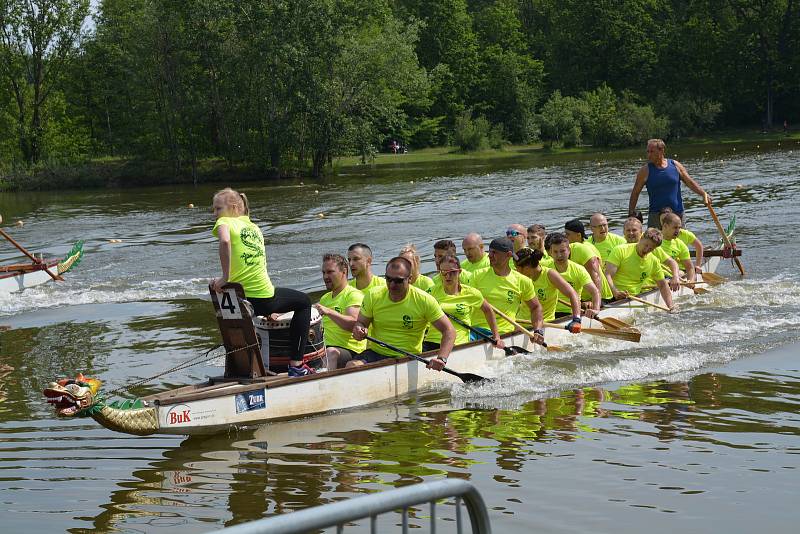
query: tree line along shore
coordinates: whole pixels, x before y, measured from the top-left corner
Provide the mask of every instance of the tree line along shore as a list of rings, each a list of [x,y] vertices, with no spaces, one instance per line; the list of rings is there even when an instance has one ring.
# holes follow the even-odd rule
[[[750,128],[753,141],[786,134],[800,117],[800,91],[795,74],[800,68],[800,3],[783,0],[737,2],[625,0],[611,3],[590,3],[568,0],[302,0],[267,2],[256,0],[101,0],[5,2],[0,7],[4,32],[0,32],[0,188],[7,190],[143,185],[306,176],[318,177],[335,171],[336,165],[384,163],[386,153],[432,160],[466,157],[507,157],[525,149],[564,152],[635,146],[654,136],[672,141],[712,136],[714,132]]]

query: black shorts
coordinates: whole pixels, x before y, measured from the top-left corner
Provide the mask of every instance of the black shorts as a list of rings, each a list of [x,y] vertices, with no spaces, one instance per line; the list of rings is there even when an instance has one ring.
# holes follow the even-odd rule
[[[339,354],[337,362],[339,366],[341,366],[354,359],[358,359],[358,356],[362,353],[357,353],[349,349],[340,346],[330,345],[326,348],[334,348],[338,350]]]
[[[360,360],[366,363],[372,363],[388,359],[392,359],[392,357],[382,355],[377,353],[370,349],[368,349],[353,358],[355,360]]]

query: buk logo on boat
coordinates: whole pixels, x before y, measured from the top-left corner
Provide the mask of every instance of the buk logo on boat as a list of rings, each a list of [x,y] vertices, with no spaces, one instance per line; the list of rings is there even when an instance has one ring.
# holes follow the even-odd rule
[[[402,318],[403,327],[407,329],[412,329],[413,327],[413,321],[410,315],[403,315]]]
[[[167,413],[166,418],[166,422],[171,425],[183,424],[191,422],[191,408],[187,405],[175,405]]]

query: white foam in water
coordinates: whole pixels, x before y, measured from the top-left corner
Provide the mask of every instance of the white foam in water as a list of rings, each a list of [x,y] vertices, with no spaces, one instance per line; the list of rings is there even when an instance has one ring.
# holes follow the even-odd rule
[[[122,282],[115,287],[106,283],[86,286],[72,285],[63,288],[53,284],[46,284],[28,289],[23,292],[13,293],[0,296],[0,316],[9,316],[29,311],[71,305],[115,303],[171,299],[185,297],[200,297],[207,294],[209,278],[194,278],[185,280],[170,280],[144,281],[133,284]]]

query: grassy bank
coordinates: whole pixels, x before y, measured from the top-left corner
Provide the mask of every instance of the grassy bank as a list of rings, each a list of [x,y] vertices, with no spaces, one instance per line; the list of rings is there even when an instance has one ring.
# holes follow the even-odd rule
[[[189,166],[176,170],[171,164],[165,162],[118,158],[99,158],[81,164],[71,165],[41,165],[34,169],[0,172],[0,191],[106,188],[119,188],[174,184],[209,183],[224,183],[272,180],[289,177],[300,177],[301,173],[280,176],[276,172],[243,165],[230,166],[223,160],[210,158],[198,162],[194,174]],[[594,154],[618,153],[623,158],[628,151],[644,156],[644,146],[621,148],[600,148],[585,146],[573,148],[549,147],[540,143],[528,145],[510,145],[501,149],[464,153],[452,147],[438,147],[413,150],[404,154],[379,154],[365,166],[391,171],[392,167],[403,168],[417,165],[467,162],[471,160],[499,160],[517,158],[530,158],[534,166],[537,155],[547,159],[550,164],[561,156],[565,159],[590,157]],[[800,132],[785,134],[781,131],[763,133],[757,130],[738,129],[721,131],[703,136],[671,140],[668,144],[668,153],[702,152],[704,147],[730,147],[731,151],[771,150],[796,146],[800,150]],[[365,168],[358,155],[334,159],[334,172],[354,167]]]

